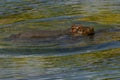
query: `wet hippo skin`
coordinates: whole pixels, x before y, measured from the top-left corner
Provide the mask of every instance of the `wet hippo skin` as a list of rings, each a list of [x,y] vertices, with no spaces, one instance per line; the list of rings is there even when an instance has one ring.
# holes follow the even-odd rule
[[[33,31],[28,31],[16,34],[9,35],[11,36],[8,38],[32,38],[30,39],[35,38],[43,38],[56,37],[64,34],[64,31],[60,30],[37,30]]]
[[[26,39],[24,38],[28,39],[27,38],[33,39],[36,38],[34,39],[39,38],[53,38],[58,37],[64,35],[80,36],[85,36],[94,35],[94,28],[92,27],[86,27],[79,25],[72,25],[72,27],[66,30],[42,30],[28,31],[16,34],[9,35],[11,36],[8,38],[13,38]]]

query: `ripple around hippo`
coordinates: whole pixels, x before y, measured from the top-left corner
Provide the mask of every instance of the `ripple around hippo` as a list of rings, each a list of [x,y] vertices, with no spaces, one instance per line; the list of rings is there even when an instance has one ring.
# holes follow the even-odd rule
[[[47,53],[51,54],[54,53],[69,53],[69,54],[73,52],[76,53],[84,53],[92,51],[108,49],[120,47],[120,39],[118,34],[120,34],[120,29],[118,28],[110,28],[108,29],[104,29],[96,31],[94,35],[84,36],[81,35],[77,36],[71,35],[67,33],[66,35],[65,31],[67,30],[59,30],[53,31],[41,30],[41,32],[38,31],[40,30],[33,32],[35,33],[39,33],[42,35],[39,37],[29,37],[31,33],[30,32],[32,31],[25,32],[24,35],[19,36],[20,34],[10,36],[7,40],[7,41],[11,43],[12,47],[11,45],[9,48],[4,48],[2,51],[5,49],[6,52],[19,53],[15,51],[17,51],[19,50],[20,55],[21,53],[26,54],[32,54],[31,50],[32,51],[36,52],[36,54],[43,53],[44,55],[48,55]],[[48,32],[52,34],[50,34],[46,33]],[[45,33],[43,36],[44,31]],[[58,34],[53,34],[56,33]],[[44,54],[45,53],[47,54]]]
[[[78,36],[87,36],[94,35],[94,28],[92,27],[85,27],[81,25],[71,25],[73,26],[69,29],[65,30],[43,30],[29,31],[23,32],[21,33],[9,35],[11,36],[7,39],[15,40],[19,40],[17,41],[24,40],[31,40],[36,39],[39,40],[37,39],[46,40],[50,39],[55,40],[57,38],[58,38],[62,36],[68,35],[73,37]]]

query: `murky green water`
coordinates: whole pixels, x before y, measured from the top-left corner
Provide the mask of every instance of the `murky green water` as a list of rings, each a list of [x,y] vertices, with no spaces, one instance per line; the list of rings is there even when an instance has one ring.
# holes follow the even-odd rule
[[[0,80],[119,80],[120,78],[120,50],[120,13],[119,9],[120,1],[118,0],[56,0],[51,0],[53,1],[47,0],[1,0],[0,3],[0,65]],[[30,30],[58,30],[64,30],[70,28],[72,24],[81,24],[87,26],[94,26],[96,32],[95,36],[91,38],[85,37],[71,37],[66,35],[58,37],[57,39],[52,39],[48,41],[42,40],[11,40],[7,38],[11,35]]]

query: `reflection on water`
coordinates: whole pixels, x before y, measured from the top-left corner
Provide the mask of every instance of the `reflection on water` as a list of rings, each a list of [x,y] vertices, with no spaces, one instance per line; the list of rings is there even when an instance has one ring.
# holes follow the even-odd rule
[[[3,65],[0,65],[0,71],[1,69],[0,75],[0,79],[2,80],[6,80],[6,78],[9,80],[14,80],[18,79],[25,80],[55,80],[59,79],[66,80],[87,80],[87,79],[94,80],[104,80],[102,79],[115,80],[120,79],[120,71],[119,73],[120,67],[119,69],[120,64],[119,63],[120,59],[119,55],[120,57],[119,51],[120,53],[120,49],[112,49],[114,50],[99,52],[95,53],[83,54],[72,55],[64,56],[48,56],[44,57],[36,56],[26,56],[14,57],[0,58],[0,63]],[[115,50],[116,52],[113,51]]]
[[[120,33],[119,25],[120,21],[119,17],[120,17],[119,11],[120,5],[119,6],[120,0],[56,0],[29,0],[1,0],[0,3],[0,65],[0,80],[119,80],[120,78],[120,64],[119,66],[120,59],[119,55],[120,51],[120,37],[119,33]],[[27,30],[46,29],[48,30],[59,29],[63,30],[72,27],[70,26],[75,23],[80,24],[88,26],[94,26],[96,31],[102,29],[107,29],[109,28],[113,30],[109,31],[97,32],[92,40],[87,38],[74,38],[70,39],[70,37],[65,38],[65,37],[59,40],[51,42],[44,43],[35,41],[29,42],[30,41],[23,42],[19,40],[18,41],[12,40],[14,41],[9,41],[3,40],[7,38],[12,34],[16,34]],[[98,51],[100,50],[104,50],[106,49],[112,49],[107,51]],[[92,53],[92,51],[97,51],[99,52]],[[113,49],[111,48],[119,48],[117,49]]]
[[[60,23],[60,24],[56,26],[60,26],[61,23],[65,23],[64,24],[66,23],[66,25],[69,24],[74,21],[80,21],[75,19],[77,18],[81,19],[81,17],[85,17],[90,16],[94,18],[91,18],[97,21],[97,22],[101,22],[97,19],[101,18],[99,19],[104,18],[102,19],[103,21],[105,16],[109,16],[111,20],[112,18],[113,20],[114,21],[110,24],[114,24],[119,22],[119,16],[120,18],[119,11],[119,0],[103,0],[99,1],[93,0],[86,0],[82,1],[76,0],[64,0],[54,1],[44,0],[46,1],[41,0],[37,0],[33,1],[29,0],[18,0],[14,1],[14,0],[9,1],[5,0],[7,1],[1,1],[0,4],[1,4],[0,9],[1,14],[0,16],[4,18],[0,20],[2,23],[0,23],[1,24],[11,23],[19,21],[24,21],[30,19],[53,18],[51,19],[55,21],[50,21],[53,22],[48,24],[44,24],[45,27],[45,25],[50,26],[55,26],[53,25],[59,23]],[[66,19],[70,17],[69,16],[71,17],[78,16],[72,19]],[[109,21],[105,19],[104,23],[110,22]],[[63,17],[60,19],[55,17]],[[40,22],[38,23],[42,25],[43,23]],[[51,24],[53,23],[54,23],[55,24]],[[97,17],[94,17],[95,16]],[[67,21],[67,23],[66,22]]]

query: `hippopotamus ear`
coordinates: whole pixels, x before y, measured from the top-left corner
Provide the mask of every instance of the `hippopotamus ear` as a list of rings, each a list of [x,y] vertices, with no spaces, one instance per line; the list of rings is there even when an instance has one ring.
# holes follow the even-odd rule
[[[72,27],[75,27],[77,25],[73,24]]]
[[[95,34],[94,27],[90,27],[92,35],[94,35]]]
[[[82,27],[84,26],[79,24],[79,25],[77,26]]]
[[[94,30],[94,27],[90,27],[91,30]]]

